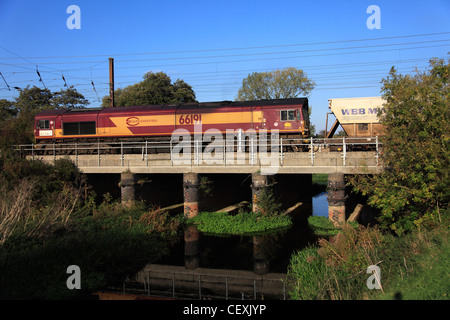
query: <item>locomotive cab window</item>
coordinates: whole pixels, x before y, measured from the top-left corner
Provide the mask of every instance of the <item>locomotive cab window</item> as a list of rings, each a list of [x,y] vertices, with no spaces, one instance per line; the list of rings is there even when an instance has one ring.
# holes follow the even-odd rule
[[[282,110],[280,113],[280,120],[283,121],[294,121],[295,119],[295,110]]]
[[[92,121],[88,122],[69,122],[63,123],[63,135],[83,135],[96,134],[96,125],[95,121]]]
[[[295,121],[295,110],[289,110],[288,113],[288,121]]]
[[[36,125],[37,129],[50,129],[50,127],[49,120],[38,120],[37,122],[36,120]]]
[[[305,108],[303,108],[302,111],[303,121],[307,121],[309,120],[308,113],[307,109]]]

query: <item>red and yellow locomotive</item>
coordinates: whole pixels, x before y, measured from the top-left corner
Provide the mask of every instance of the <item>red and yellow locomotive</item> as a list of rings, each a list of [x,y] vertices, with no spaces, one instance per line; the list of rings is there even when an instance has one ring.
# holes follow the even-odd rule
[[[168,139],[176,129],[185,129],[190,133],[194,135],[195,125],[201,123],[202,133],[210,129],[215,129],[225,134],[227,130],[244,130],[253,129],[257,132],[262,129],[266,129],[268,133],[276,129],[282,137],[299,139],[309,137],[308,98],[294,98],[287,99],[235,102],[226,101],[219,102],[140,106],[113,108],[65,110],[56,110],[40,112],[35,118],[35,124],[34,131],[36,143],[56,143],[68,141],[138,141]]]

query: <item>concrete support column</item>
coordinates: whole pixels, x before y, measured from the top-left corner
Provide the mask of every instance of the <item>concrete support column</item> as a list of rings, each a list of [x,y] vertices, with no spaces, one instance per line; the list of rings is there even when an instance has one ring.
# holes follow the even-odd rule
[[[258,204],[260,195],[263,188],[267,187],[268,183],[268,176],[266,175],[262,175],[257,173],[253,173],[252,176],[252,186],[251,184],[252,192],[252,204],[253,212],[255,213],[260,211]]]
[[[336,225],[344,223],[346,219],[345,214],[345,183],[344,174],[328,174],[328,184],[327,188],[328,194],[328,215],[330,220]]]
[[[121,173],[121,179],[120,183],[121,191],[121,202],[123,205],[130,206],[135,203],[136,197],[136,185],[137,177],[135,174],[128,172],[124,173]]]
[[[190,218],[194,217],[198,215],[198,195],[199,181],[197,173],[184,173],[183,176],[184,201],[184,214],[186,218]]]

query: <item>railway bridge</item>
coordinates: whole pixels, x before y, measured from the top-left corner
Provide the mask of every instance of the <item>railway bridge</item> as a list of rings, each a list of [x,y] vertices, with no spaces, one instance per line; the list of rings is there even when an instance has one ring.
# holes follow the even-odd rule
[[[81,171],[87,174],[121,174],[120,182],[122,202],[126,204],[135,200],[135,187],[137,183],[137,175],[150,174],[183,174],[184,212],[187,217],[195,216],[198,212],[198,196],[199,174],[252,174],[252,193],[253,209],[257,210],[256,204],[260,190],[269,183],[268,177],[279,174],[310,176],[316,173],[328,174],[328,184],[329,218],[336,223],[345,221],[345,187],[344,174],[378,174],[382,168],[380,156],[382,149],[377,137],[372,138],[345,138],[297,140],[281,139],[273,140],[263,143],[250,139],[239,141],[216,140],[207,142],[195,140],[182,141],[152,142],[147,141],[110,143],[71,143],[40,145],[18,145],[20,152],[25,153],[27,158],[51,163],[61,158],[67,158],[73,161]]]

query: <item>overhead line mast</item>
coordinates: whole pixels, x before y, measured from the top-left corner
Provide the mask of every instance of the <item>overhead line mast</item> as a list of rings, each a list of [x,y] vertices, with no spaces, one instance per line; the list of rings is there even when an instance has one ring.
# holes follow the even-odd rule
[[[113,107],[115,106],[114,97],[114,60],[113,58],[109,58],[109,76],[110,94],[110,106]]]

